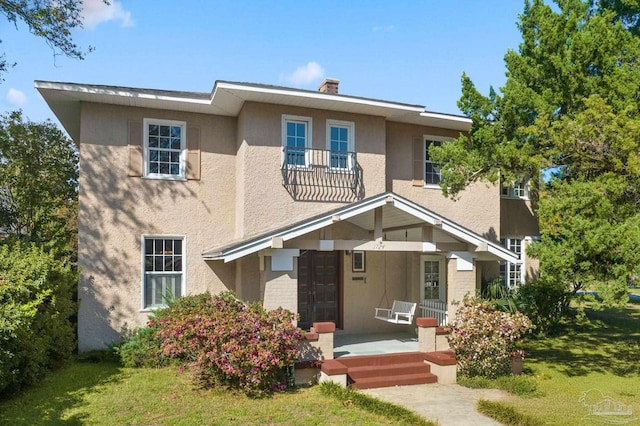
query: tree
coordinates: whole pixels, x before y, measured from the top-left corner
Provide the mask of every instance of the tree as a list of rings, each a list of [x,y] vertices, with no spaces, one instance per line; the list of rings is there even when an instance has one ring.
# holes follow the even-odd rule
[[[458,107],[474,121],[469,135],[430,150],[430,158],[442,164],[444,193],[454,197],[471,182],[486,180],[495,184],[500,178],[506,183],[530,181],[539,197],[535,203],[540,220],[541,241],[533,245],[530,253],[541,259],[541,278],[567,284],[574,289],[585,287],[598,290],[610,304],[626,301],[626,283],[640,275],[640,158],[640,42],[638,27],[640,4],[637,0],[555,0],[553,7],[540,0],[527,1],[518,23],[523,38],[518,51],[509,50],[505,56],[507,81],[499,94],[491,87],[488,96],[481,95],[467,75],[462,75],[462,95]],[[550,168],[559,170],[559,177],[549,182],[541,181],[541,171]]]
[[[0,117],[0,230],[7,235],[14,235],[21,239],[41,244],[50,249],[55,249],[60,254],[73,254],[75,250],[78,178],[78,151],[73,141],[69,139],[49,120],[43,123],[36,123],[23,120],[21,111],[16,111]]]
[[[24,22],[31,33],[44,39],[51,48],[55,56],[63,55],[80,60],[84,59],[85,52],[74,43],[71,34],[73,29],[82,27],[82,0],[0,0],[0,11],[8,21],[17,27],[19,21]],[[0,76],[14,65],[7,62],[4,53],[0,58]],[[88,51],[93,50],[89,46]]]

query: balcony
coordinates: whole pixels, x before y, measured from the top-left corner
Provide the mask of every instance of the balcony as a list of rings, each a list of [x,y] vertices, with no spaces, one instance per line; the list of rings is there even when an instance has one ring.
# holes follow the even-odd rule
[[[357,154],[354,152],[292,147],[282,147],[281,170],[283,178],[283,184],[291,196],[297,201],[320,201],[351,202],[363,199],[365,191],[362,178],[363,172],[357,160]]]

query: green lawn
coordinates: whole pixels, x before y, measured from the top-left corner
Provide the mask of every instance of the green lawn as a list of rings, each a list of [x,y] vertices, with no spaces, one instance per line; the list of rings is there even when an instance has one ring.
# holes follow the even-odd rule
[[[0,402],[0,424],[21,425],[48,424],[95,424],[99,425],[130,424],[177,425],[282,424],[305,425],[381,424],[385,425],[406,424],[407,420],[399,421],[358,408],[358,403],[324,395],[318,386],[261,399],[250,399],[244,396],[219,390],[201,390],[193,387],[187,373],[181,373],[175,368],[153,369],[127,369],[111,363],[85,363],[75,362],[47,377],[43,383],[8,400]],[[418,423],[414,418],[412,424]]]
[[[580,401],[582,394],[593,389],[616,400],[632,406],[633,414],[632,419],[640,419],[640,305],[629,304],[626,309],[612,309],[601,311],[586,311],[590,321],[568,326],[558,335],[543,339],[534,339],[526,343],[526,350],[530,355],[525,361],[525,373],[536,385],[540,396],[530,397],[516,397],[507,404],[524,414],[536,419],[542,424],[555,425],[598,424],[588,418],[587,409]],[[587,398],[592,402],[598,402],[603,399],[596,393],[588,393]]]
[[[362,409],[353,396],[347,400],[326,396],[317,386],[258,400],[219,390],[201,390],[193,387],[187,373],[180,373],[176,368],[154,369],[126,369],[112,363],[87,363],[75,362],[49,376],[39,385],[0,403],[0,424],[22,425],[47,424],[242,424],[406,424],[407,420],[397,420]],[[594,424],[587,417],[587,409],[580,401],[582,394],[594,389],[633,408],[633,419],[640,419],[640,304],[629,304],[627,308],[586,312],[590,321],[567,325],[561,333],[544,339],[533,339],[526,342],[525,378],[537,386],[536,396],[512,397],[504,411],[511,418],[521,417],[535,420],[534,424],[563,425]],[[495,404],[489,410],[501,411]]]

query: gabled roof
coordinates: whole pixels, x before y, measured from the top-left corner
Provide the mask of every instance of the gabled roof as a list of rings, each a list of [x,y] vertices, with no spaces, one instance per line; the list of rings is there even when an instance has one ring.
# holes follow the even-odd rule
[[[245,102],[258,102],[379,116],[392,121],[444,128],[468,132],[471,126],[471,119],[462,116],[424,111],[424,106],[337,94],[260,84],[223,81],[217,81],[211,93],[174,91],[88,84],[41,81],[36,81],[35,86],[72,138],[78,141],[80,121],[80,102],[88,102],[208,114],[231,116],[237,116]]]
[[[274,238],[280,239],[284,242],[326,227],[340,221],[346,220],[352,222],[365,229],[373,230],[373,213],[376,208],[381,207],[387,208],[389,212],[383,212],[383,218],[388,218],[385,227],[397,227],[417,225],[421,223],[435,225],[443,232],[458,240],[484,249],[492,259],[514,262],[519,261],[518,255],[476,233],[392,192],[386,192],[346,206],[262,235],[221,248],[213,248],[202,253],[202,257],[206,260],[221,260],[228,262],[272,247]]]

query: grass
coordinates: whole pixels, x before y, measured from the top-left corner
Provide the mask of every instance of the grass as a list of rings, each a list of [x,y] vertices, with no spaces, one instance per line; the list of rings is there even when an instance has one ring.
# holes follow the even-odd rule
[[[512,407],[504,403],[485,400],[478,400],[478,411],[496,420],[505,425],[522,426],[540,426],[545,424],[543,423],[535,417],[521,413]]]
[[[427,426],[437,424],[424,419],[412,411],[403,407],[363,394],[351,388],[344,388],[334,383],[327,382],[320,385],[320,390],[322,394],[331,396],[349,405],[352,404],[369,412],[379,414],[391,419],[394,419],[404,424],[419,425],[423,425]]]
[[[348,424],[393,425],[406,424],[410,414],[411,424],[430,424],[411,412],[403,413],[403,409],[361,394],[327,395],[320,386],[292,391],[261,399],[251,399],[243,395],[218,389],[206,390],[194,388],[187,373],[180,373],[176,368],[150,369],[135,369],[121,368],[118,364],[106,362],[93,363],[75,362],[51,374],[39,385],[0,403],[0,424],[22,425],[45,424],[66,424],[70,425],[93,424],[99,425],[126,424],[180,425],[279,424],[308,425],[337,425]]]
[[[604,394],[633,408],[632,420],[640,417],[640,317],[640,305],[630,303],[626,308],[597,311],[586,309],[587,320],[567,325],[557,334],[546,338],[532,339],[525,343],[525,349],[530,355],[525,361],[524,379],[529,380],[535,384],[535,395],[514,398],[508,402],[492,403],[490,407],[484,404],[487,412],[508,413],[512,412],[524,419],[534,418],[542,424],[560,425],[595,424],[588,416],[588,410],[581,400],[585,392],[587,397],[597,395],[595,402],[601,401]],[[520,423],[505,423],[510,424],[528,424],[525,419]],[[493,387],[501,387],[495,383]],[[588,391],[595,390],[595,394]]]
[[[479,388],[492,388],[504,390],[514,395],[525,397],[539,396],[539,392],[535,381],[525,375],[511,375],[495,378],[497,379],[490,379],[482,377],[458,377],[458,384],[470,388],[478,389]]]

